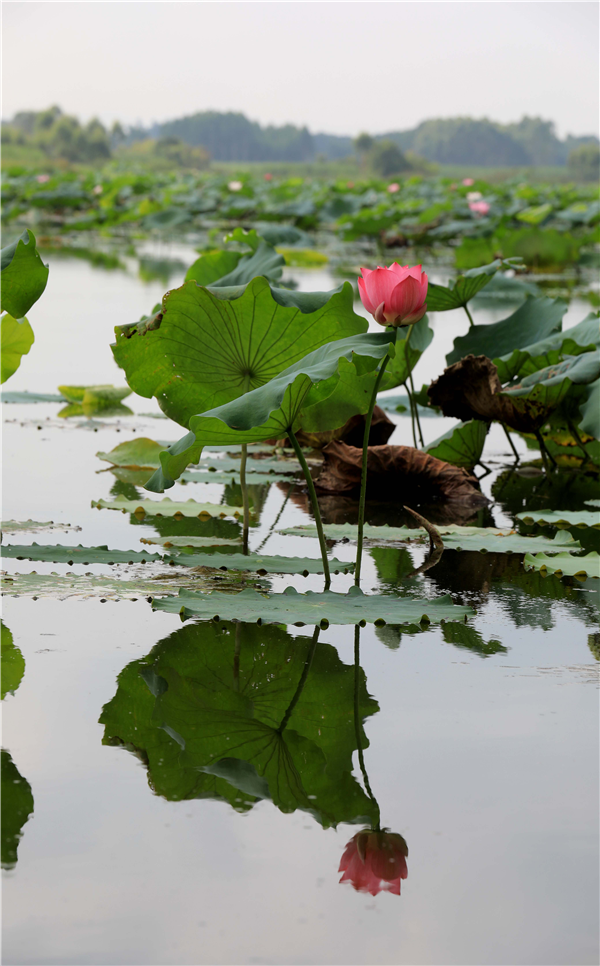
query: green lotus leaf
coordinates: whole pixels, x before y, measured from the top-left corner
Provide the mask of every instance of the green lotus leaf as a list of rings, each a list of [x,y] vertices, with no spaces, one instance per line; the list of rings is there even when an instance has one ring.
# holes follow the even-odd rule
[[[2,521],[0,525],[0,531],[3,533],[30,532],[34,532],[42,530],[50,530],[54,529],[67,530],[71,529],[71,524],[56,524],[52,521],[42,522],[29,519],[26,521],[18,521],[12,520]]]
[[[78,546],[43,546],[34,542],[29,545],[9,545],[3,544],[1,549],[2,557],[60,563],[92,565],[90,564],[144,563],[162,561],[162,555],[157,553],[151,554],[146,551],[135,551],[109,550],[107,546],[88,547]]]
[[[560,528],[575,527],[591,527],[600,528],[600,511],[585,510],[581,511],[567,510],[545,510],[541,511],[525,511],[517,514],[517,518],[529,525],[534,523],[546,526],[555,526]]]
[[[562,362],[537,371],[523,378],[518,384],[504,388],[501,394],[510,397],[517,411],[522,412],[531,418],[537,414],[548,415],[559,406],[574,386],[584,386],[598,380],[600,373],[600,350],[566,358]]]
[[[120,580],[116,573],[96,576],[68,574],[67,575],[30,573],[6,575],[2,577],[2,593],[31,598],[41,597],[61,600],[73,597],[119,600],[124,599],[139,600],[157,595],[173,593],[175,588],[188,588],[195,591],[199,587],[212,588],[214,583],[210,576],[200,577],[185,570],[179,571],[169,568],[169,573],[157,576],[141,577],[131,580]],[[227,586],[234,590],[238,589],[239,581],[222,576],[219,581],[219,589]],[[253,580],[253,586],[257,586],[257,582]]]
[[[428,445],[425,450],[431,455],[454,465],[472,468],[481,458],[488,430],[488,424],[481,420],[472,420],[468,422],[459,424],[453,427]]]
[[[536,226],[545,221],[552,212],[553,206],[549,202],[541,205],[527,207],[516,215],[516,220]]]
[[[25,669],[25,662],[21,650],[14,644],[13,635],[7,626],[0,620],[1,648],[1,697],[3,701],[7,693],[14,694],[18,687],[23,677]]]
[[[17,241],[1,250],[1,302],[0,311],[7,312],[16,319],[22,319],[44,292],[47,282],[49,271],[48,266],[44,265],[37,249],[35,235],[27,228]]]
[[[192,499],[178,502],[165,498],[161,501],[156,501],[145,499],[137,501],[119,497],[112,501],[100,500],[96,502],[92,501],[91,506],[99,509],[106,508],[139,515],[149,514],[155,516],[175,517],[175,516],[204,518],[208,516],[216,517],[235,516],[242,516],[243,511],[241,506],[229,506],[224,504],[200,503]]]
[[[480,291],[488,284],[492,276],[501,265],[501,261],[497,259],[497,265],[490,274],[482,273],[474,277],[469,277],[462,275],[457,278],[453,285],[446,287],[433,283],[429,283],[427,294],[427,307],[429,312],[441,312],[463,307]]]
[[[562,319],[567,309],[566,304],[559,299],[543,298],[529,298],[510,316],[496,323],[472,326],[464,336],[457,337],[454,341],[454,349],[445,357],[449,366],[469,354],[484,355],[491,359],[499,358],[516,350],[541,341],[560,329]]]
[[[314,351],[264,385],[227,404],[191,418],[189,433],[161,455],[161,468],[146,485],[146,489],[159,493],[170,487],[190,462],[197,462],[204,446],[229,444],[236,447],[245,442],[284,438],[290,428],[295,430],[303,426],[303,412],[329,397],[337,386],[344,363],[352,364],[358,377],[373,371],[389,351],[393,358],[394,348],[394,334],[384,331],[380,333],[370,333],[332,342]],[[340,427],[338,410],[333,408],[328,417],[322,412],[321,431]]]
[[[136,437],[135,439],[126,441],[116,446],[109,452],[100,451],[96,453],[97,457],[116,466],[134,469],[148,468],[153,469],[160,465],[159,455],[165,445],[145,437]]]
[[[5,391],[0,394],[0,402],[7,404],[31,404],[51,402],[62,403],[66,401],[63,396],[55,394],[36,393],[25,391]]]
[[[559,575],[575,577],[579,575],[585,575],[595,578],[600,578],[600,555],[595,551],[589,553],[582,557],[575,557],[565,553],[550,557],[543,553],[527,554],[524,559],[524,567]]]
[[[8,751],[1,749],[1,864],[3,869],[10,870],[16,866],[18,845],[23,834],[22,829],[34,810],[34,802],[31,787],[19,772],[14,763]]]
[[[199,286],[205,286],[213,284],[219,279],[233,271],[243,257],[242,253],[224,250],[219,250],[202,254],[190,267],[185,276],[185,281],[194,280]]]
[[[263,594],[251,589],[232,595],[215,592],[207,594],[182,591],[177,597],[154,598],[153,609],[180,614],[182,618],[197,617],[204,619],[237,620],[254,621],[262,623],[315,624],[345,624],[386,623],[401,624],[438,623],[444,620],[455,620],[475,613],[471,607],[453,604],[450,595],[431,600],[418,600],[385,596],[367,596],[354,586],[344,595],[328,591],[317,593],[310,591],[300,594],[292,587],[288,587],[280,594]]]
[[[354,314],[352,288],[348,282],[319,308],[307,312],[280,305],[274,298],[268,283],[264,278],[254,278],[234,302],[220,296],[190,281],[164,296],[162,312],[136,326],[116,327],[117,341],[112,347],[116,361],[125,370],[128,383],[134,391],[144,396],[155,396],[164,413],[186,427],[191,417],[224,404],[264,384],[320,346],[366,330],[367,321]]]
[[[20,365],[22,357],[28,353],[35,340],[33,331],[26,317],[18,319],[9,314],[4,314],[0,320],[0,339],[1,343],[0,366],[0,382],[4,383],[16,372]]]
[[[566,550],[573,552],[581,550],[581,545],[568,534],[558,534],[553,538],[523,536],[512,530],[504,529],[469,527],[455,525],[435,526],[442,537],[445,548],[451,550],[511,553],[526,553],[531,550],[540,551],[560,552]],[[417,540],[422,542],[430,539],[424,530],[402,527],[376,526],[364,525],[364,542],[376,545]],[[357,536],[357,527],[349,524],[325,524],[323,528],[327,540],[355,540]],[[305,525],[278,531],[286,535],[297,536],[317,537],[316,526]]]
[[[369,821],[373,815],[373,805],[352,775],[358,733],[362,749],[369,746],[362,722],[379,707],[367,693],[364,671],[342,663],[334,646],[319,641],[306,673],[314,642],[302,635],[292,636],[280,627],[242,624],[218,626],[204,623],[186,625],[157,644],[146,658],[128,665],[119,676],[117,694],[103,709],[100,721],[105,727],[103,743],[142,751],[151,790],[169,800],[211,798],[225,802],[239,811],[246,811],[262,799],[270,800],[283,811],[306,810],[326,828],[342,822]]]
[[[598,313],[590,313],[581,323],[565,331],[559,331],[542,340],[519,349],[515,349],[499,358],[493,357],[493,362],[497,367],[500,380],[504,384],[516,376],[526,376],[540,369],[559,363],[566,354],[574,356],[586,351],[590,351],[597,347],[600,335],[598,317]]]
[[[186,471],[180,475],[179,479],[189,483],[216,483],[220,484],[239,483],[239,466],[234,469],[222,471],[212,469],[204,471]],[[248,471],[247,480],[248,485],[269,485],[276,482],[286,482],[292,484],[296,482],[288,474],[272,473],[259,473]],[[148,475],[141,485],[145,485],[149,478]]]
[[[594,437],[596,439],[600,439],[600,379],[597,379],[586,386],[584,397],[579,406],[581,416],[580,425],[580,431]]]
[[[115,466],[131,469],[155,469],[160,467],[160,455],[171,443],[159,442],[143,437],[139,437],[122,443],[109,452],[100,451],[95,454],[98,458]],[[298,461],[287,458],[279,460],[259,459],[248,458],[246,464],[246,473],[251,483],[266,482],[273,482],[286,479],[289,475],[301,473],[301,467]],[[240,458],[220,457],[207,453],[202,461],[195,466],[196,472],[191,472],[182,477],[189,481],[222,482],[226,473],[228,480],[232,476],[239,476],[240,468]]]
[[[98,408],[114,405],[131,394],[132,390],[128,387],[116,387],[112,385],[78,386],[70,386],[62,385],[57,388],[66,400],[73,403],[79,403],[83,406]]]
[[[308,558],[273,556],[268,556],[257,553],[241,554],[222,554],[218,553],[204,554],[189,554],[184,551],[164,559],[168,562],[190,567],[206,567],[223,570],[232,570],[256,572],[260,574],[267,573],[300,574],[304,576],[323,573],[323,561],[319,558]],[[353,562],[341,561],[334,558],[329,560],[330,569],[332,573],[351,573],[355,567]]]
[[[206,548],[223,545],[239,547],[242,542],[242,537],[232,538],[222,537],[218,535],[210,536],[178,536],[172,535],[149,538],[141,538],[141,542],[150,545],[157,545],[162,546],[168,549],[172,547],[179,548]]]

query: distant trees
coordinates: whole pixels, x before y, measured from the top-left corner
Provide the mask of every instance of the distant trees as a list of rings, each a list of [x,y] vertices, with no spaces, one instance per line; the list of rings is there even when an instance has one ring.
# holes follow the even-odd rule
[[[99,120],[93,119],[83,126],[76,117],[63,114],[57,105],[40,112],[18,112],[10,124],[2,127],[3,139],[8,143],[27,144],[40,149],[50,158],[62,158],[72,162],[95,162],[109,158],[111,154],[111,145],[109,135]]]
[[[162,137],[175,136],[189,144],[203,146],[216,161],[310,161],[316,153],[312,137],[307,128],[298,128],[292,125],[279,127],[269,126],[264,128],[239,113],[204,112],[161,124],[160,131]]]
[[[569,171],[576,180],[587,181],[598,181],[600,178],[600,146],[592,144],[583,144],[571,151],[568,157],[568,165]]]
[[[403,154],[392,140],[380,140],[375,142],[369,154],[370,163],[374,171],[381,176],[385,178],[401,173],[410,169],[411,167]]]

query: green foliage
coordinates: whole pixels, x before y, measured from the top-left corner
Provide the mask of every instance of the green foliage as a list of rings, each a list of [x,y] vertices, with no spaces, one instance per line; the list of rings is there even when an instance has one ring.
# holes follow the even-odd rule
[[[591,552],[579,558],[566,553],[560,553],[549,558],[545,553],[526,554],[524,561],[525,567],[562,576],[589,576],[595,578],[600,578],[600,555],[596,552]]]
[[[304,576],[323,573],[323,561],[319,558],[306,558],[262,555],[258,553],[251,553],[246,555],[239,553],[224,554],[219,552],[208,554],[196,554],[183,549],[176,556],[172,556],[166,559],[182,566],[195,567],[207,567],[223,570],[234,570],[255,572],[261,575],[268,573],[297,574]],[[352,562],[346,562],[330,558],[329,565],[332,573],[351,573],[355,567]]]
[[[14,694],[22,680],[25,669],[25,661],[20,650],[14,643],[12,633],[4,623],[0,620],[1,646],[1,697],[3,701],[7,693]]]
[[[482,657],[488,657],[499,653],[504,655],[509,650],[497,640],[484,641],[481,635],[475,628],[456,622],[446,622],[442,628],[442,635],[445,642],[459,648],[463,648],[478,654]]]
[[[557,331],[543,339],[521,348],[517,347],[501,356],[493,359],[498,371],[498,376],[503,384],[516,376],[520,377],[528,375],[542,368],[559,363],[565,355],[576,355],[584,351],[591,351],[600,343],[600,331],[598,313],[590,313],[583,321],[565,331]]]
[[[373,146],[369,154],[370,163],[374,171],[383,178],[386,178],[403,172],[410,169],[410,165],[402,153],[394,142],[390,140],[378,140]]]
[[[449,595],[431,600],[423,600],[372,595],[367,596],[354,586],[344,595],[326,591],[317,594],[311,591],[300,594],[292,587],[288,587],[280,594],[262,594],[249,588],[236,595],[217,593],[205,594],[182,591],[178,597],[154,598],[153,609],[180,614],[182,618],[199,617],[203,619],[238,620],[254,621],[264,623],[313,624],[346,624],[385,623],[415,625],[457,619],[474,613],[470,607],[453,604]]]
[[[9,143],[14,142],[39,148],[50,158],[63,159],[72,162],[95,162],[109,159],[111,152],[110,141],[107,131],[97,119],[93,119],[83,126],[75,117],[63,114],[59,107],[53,107],[45,111],[37,112],[21,112],[15,115],[7,131]]]
[[[2,545],[2,557],[62,563],[86,565],[104,563],[110,564],[123,563],[133,564],[159,561],[163,559],[161,554],[150,554],[145,551],[137,551],[109,550],[107,546],[90,547],[76,546],[41,546],[34,542],[30,545]]]
[[[591,527],[600,528],[600,511],[594,511],[584,510],[580,511],[572,510],[546,510],[540,511],[528,510],[517,514],[517,518],[528,524],[542,524],[546,526],[569,527]]]
[[[41,296],[46,286],[49,272],[48,266],[44,265],[36,248],[36,238],[28,228],[16,242],[3,248],[1,252],[1,312],[5,311],[17,319],[22,319]]]
[[[596,144],[586,144],[578,147],[571,151],[567,160],[568,167],[570,172],[575,179],[582,181],[597,182],[600,177],[600,147]]]
[[[528,299],[510,316],[496,323],[485,325],[473,325],[465,335],[457,337],[454,341],[454,350],[446,356],[448,366],[469,354],[478,355],[484,354],[493,359],[500,358],[514,351],[541,341],[560,329],[562,319],[568,306],[560,300],[542,297]]]
[[[16,866],[18,845],[23,834],[22,829],[34,810],[34,804],[31,786],[20,774],[7,750],[1,749],[1,864],[3,869],[10,870]]]
[[[161,501],[154,501],[146,499],[138,500],[129,500],[120,497],[112,501],[100,500],[96,502],[92,501],[92,507],[112,509],[139,515],[149,514],[155,516],[203,518],[210,516],[218,517],[233,516],[242,516],[242,506],[230,506],[223,504],[200,503],[191,499],[184,502],[178,502],[165,498]]]
[[[472,420],[466,423],[460,423],[426,446],[426,452],[435,457],[457,466],[472,468],[481,458],[489,426],[481,420]]]
[[[0,382],[5,383],[19,367],[23,355],[28,353],[34,341],[34,335],[27,318],[16,319],[6,312],[0,319],[1,356],[0,361]]]

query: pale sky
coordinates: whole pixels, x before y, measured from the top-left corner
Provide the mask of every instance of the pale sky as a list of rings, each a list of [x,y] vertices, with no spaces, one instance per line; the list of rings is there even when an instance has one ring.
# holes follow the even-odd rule
[[[377,2],[308,2],[237,2],[192,0],[188,2],[9,2],[3,2],[3,116],[8,119],[17,110],[41,109],[54,104],[84,119],[97,115],[105,122],[150,123],[210,109],[239,111],[262,123],[307,125],[312,131],[354,135],[363,130],[375,133],[409,128],[428,118],[467,115],[510,123],[527,114],[555,121],[559,135],[598,133],[598,6],[596,2],[479,2]]]

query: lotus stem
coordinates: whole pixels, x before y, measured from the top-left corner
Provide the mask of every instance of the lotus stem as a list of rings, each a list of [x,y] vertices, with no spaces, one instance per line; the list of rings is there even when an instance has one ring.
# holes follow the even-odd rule
[[[287,724],[300,697],[308,676],[317,647],[320,630],[320,625],[315,625],[311,643],[300,679],[295,692],[281,722],[280,726],[277,730],[281,735]]]
[[[571,433],[584,453],[585,454],[585,458],[582,464],[582,468],[589,462],[591,458],[589,453],[574,423],[570,419],[568,422],[568,426]]]
[[[328,590],[331,583],[331,579],[327,551],[327,547],[324,534],[319,506],[316,492],[310,471],[304,455],[295,435],[290,427],[287,431],[288,436],[291,441],[297,457],[301,465],[306,482],[312,507],[318,534],[324,571],[325,583],[324,589]]]
[[[412,377],[412,372],[409,372],[409,379],[412,392],[415,416],[421,448],[424,448],[424,440],[421,427],[420,420],[418,412],[418,404],[415,398],[415,394],[414,385]]]
[[[416,428],[414,412],[414,401],[409,387],[407,381],[402,385],[406,390],[409,402],[411,422],[411,426],[414,448],[417,449],[417,443]]]
[[[539,446],[546,475],[550,472],[548,461],[549,459],[556,467],[556,463],[547,449],[539,430],[534,431]]]
[[[514,455],[517,462],[521,460],[518,452],[513,442],[506,424],[503,421],[501,424]]]
[[[474,321],[466,303],[463,307],[468,317],[470,327],[474,326]]]
[[[246,479],[246,467],[248,451],[246,443],[242,443],[241,448],[242,453],[240,467],[240,482],[242,495],[243,517],[243,547],[242,551],[244,555],[248,555],[249,531],[249,508],[248,491]]]
[[[355,625],[354,648],[354,719],[356,743],[359,763],[366,791],[368,796],[374,804],[376,812],[376,820],[373,831],[380,831],[380,810],[371,788],[365,765],[362,744],[360,713],[360,696],[359,692],[360,686],[360,624]]]
[[[358,520],[358,530],[357,553],[355,571],[355,585],[360,588],[360,580],[363,544],[363,536],[365,513],[367,481],[367,469],[369,438],[373,412],[375,406],[378,390],[388,362],[390,358],[388,351],[380,367],[372,392],[368,411],[365,418],[365,425],[363,443],[361,480]]]
[[[291,493],[294,488],[295,484],[290,484],[288,491],[277,514],[266,535],[254,552],[258,553],[263,549],[279,522],[284,510],[287,505]]]

